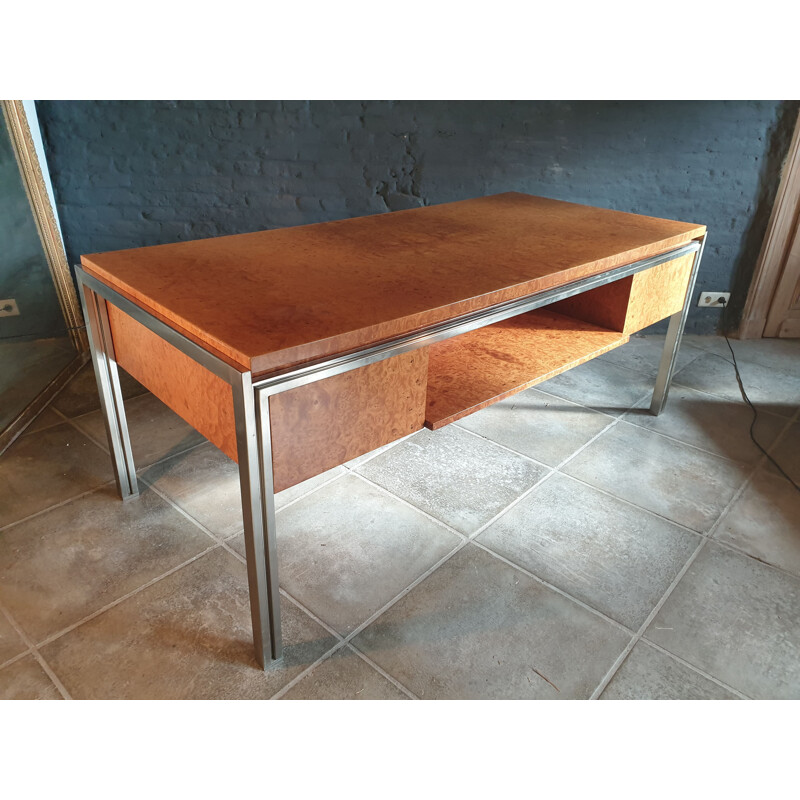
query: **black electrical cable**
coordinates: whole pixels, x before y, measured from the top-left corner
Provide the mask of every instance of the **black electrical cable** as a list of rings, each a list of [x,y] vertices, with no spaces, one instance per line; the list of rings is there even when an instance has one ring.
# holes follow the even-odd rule
[[[26,339],[32,341],[36,340],[30,340],[31,334],[23,334],[21,335],[0,337],[0,341],[5,341],[19,339]],[[67,332],[77,330],[82,330],[86,328],[85,324],[84,325],[76,326],[66,327],[65,329]],[[51,337],[44,337],[47,338],[60,338],[57,336],[53,336]]]
[[[733,364],[739,389],[743,399],[753,412],[753,419],[750,426],[749,433],[752,441],[767,458],[794,487],[794,488],[800,492],[800,487],[783,469],[772,457],[767,451],[756,439],[754,435],[754,429],[758,416],[757,410],[747,395],[743,384],[734,352],[728,337],[723,332],[723,335],[733,358]],[[723,306],[727,306],[725,300],[721,297],[720,302]]]

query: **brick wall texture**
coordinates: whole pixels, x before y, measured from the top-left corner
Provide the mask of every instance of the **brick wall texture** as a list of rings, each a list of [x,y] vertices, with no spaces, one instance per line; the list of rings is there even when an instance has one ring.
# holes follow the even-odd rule
[[[426,101],[36,101],[70,264],[78,261],[80,254],[331,220],[390,211],[513,190],[648,215],[705,223],[710,235],[696,289],[735,292],[724,321],[720,311],[693,309],[686,329],[703,334],[734,325],[746,293],[775,196],[798,105],[795,101],[662,102]]]

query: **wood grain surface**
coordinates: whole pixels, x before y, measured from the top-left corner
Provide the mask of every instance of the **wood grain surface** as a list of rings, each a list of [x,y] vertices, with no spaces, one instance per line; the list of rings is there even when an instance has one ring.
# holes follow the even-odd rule
[[[642,329],[681,310],[684,302],[695,254],[690,254],[644,271],[550,305],[551,310],[607,328],[630,334]]]
[[[695,254],[690,254],[634,275],[632,283],[630,299],[623,329],[625,333],[633,333],[678,312],[683,308]]]
[[[425,415],[428,351],[424,348],[273,396],[270,400],[270,410],[275,491],[279,491],[420,429]],[[234,461],[238,461],[232,390],[229,384],[175,348],[113,305],[108,304],[109,318],[118,364]]]
[[[511,192],[493,196],[342,221],[82,256],[83,268],[197,342],[258,375],[318,357],[339,353],[594,274],[679,246],[705,233],[705,226],[624,213]]]
[[[380,362],[275,395],[270,398],[270,410],[275,491],[279,491],[420,429],[424,421],[428,357],[428,348],[393,357]]]
[[[170,408],[232,459],[237,460],[237,447],[232,389],[228,383],[170,344],[112,304],[107,303],[108,313],[117,363]]]
[[[430,346],[429,360],[427,405],[425,427],[436,429],[554,376],[626,342],[629,337],[621,332],[613,331],[551,311],[549,307],[527,313]]]

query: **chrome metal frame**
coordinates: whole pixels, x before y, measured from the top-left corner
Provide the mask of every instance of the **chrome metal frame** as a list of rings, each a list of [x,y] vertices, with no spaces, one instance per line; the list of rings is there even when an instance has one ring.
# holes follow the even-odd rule
[[[137,495],[136,477],[107,312],[106,301],[115,305],[232,386],[233,392],[248,581],[256,659],[263,669],[282,659],[279,587],[278,583],[276,529],[269,398],[273,395],[414,350],[582,293],[691,253],[696,253],[682,311],[671,317],[665,347],[655,385],[651,413],[658,414],[664,405],[690,303],[704,241],[704,237],[668,252],[530,296],[502,303],[372,346],[293,367],[254,381],[251,373],[238,370],[102,283],[78,266],[76,270],[115,473],[121,496],[126,499]]]

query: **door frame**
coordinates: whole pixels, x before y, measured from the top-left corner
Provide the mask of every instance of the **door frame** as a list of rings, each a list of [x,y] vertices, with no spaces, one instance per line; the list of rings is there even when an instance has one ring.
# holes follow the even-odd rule
[[[780,280],[782,276],[789,248],[792,242],[800,213],[800,115],[799,111],[793,136],[782,172],[780,184],[745,305],[737,334],[738,339],[762,338]]]

